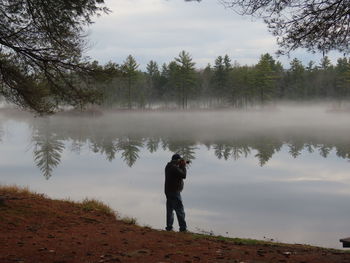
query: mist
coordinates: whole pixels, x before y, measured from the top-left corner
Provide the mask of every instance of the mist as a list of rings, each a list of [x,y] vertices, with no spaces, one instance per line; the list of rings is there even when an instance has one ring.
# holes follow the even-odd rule
[[[258,136],[267,136],[285,139],[291,136],[306,137],[317,139],[321,139],[325,142],[348,142],[350,127],[349,112],[339,112],[335,111],[332,103],[317,103],[311,104],[281,103],[268,108],[244,110],[208,110],[186,111],[127,111],[97,110],[98,114],[90,113],[65,112],[45,117],[37,117],[33,115],[15,110],[2,109],[0,113],[1,123],[14,119],[26,122],[35,130],[48,129],[52,132],[73,138],[78,134],[83,137],[99,136],[104,137],[115,137],[127,135],[144,138],[151,137],[160,137],[178,140],[190,140],[199,143],[204,143],[208,141],[214,141],[234,139],[241,139]]]
[[[304,151],[311,153],[315,151],[326,158],[333,149],[339,158],[350,159],[350,119],[347,112],[339,112],[335,111],[332,103],[297,104],[287,103],[277,104],[273,107],[245,110],[187,111],[123,111],[63,112],[53,116],[41,117],[36,117],[16,111],[1,110],[1,126],[7,121],[15,119],[28,125],[31,132],[31,143],[35,149],[49,143],[59,156],[53,164],[59,165],[60,154],[66,147],[78,153],[84,145],[94,152],[99,152],[111,162],[121,152],[122,156],[131,168],[140,157],[139,153],[146,147],[152,154],[161,148],[180,153],[188,160],[196,160],[196,149],[201,145],[213,150],[217,158],[226,160],[230,158],[238,159],[253,154],[261,166],[265,165],[284,145],[288,147],[290,155],[296,158]]]
[[[130,135],[147,137],[158,136],[171,137],[175,139],[195,139],[199,141],[238,138],[258,135],[281,136],[286,135],[311,136],[317,138],[321,137],[325,139],[347,139],[350,126],[349,112],[336,112],[331,103],[299,104],[278,104],[273,107],[260,109],[242,110],[167,111],[104,111],[96,116],[83,114],[79,115],[64,113],[42,118],[26,118],[26,120],[40,125],[46,121],[50,121],[50,123],[57,132],[64,129],[67,133],[79,130],[86,134],[98,132],[102,135]],[[4,114],[8,118],[16,117],[16,115]]]

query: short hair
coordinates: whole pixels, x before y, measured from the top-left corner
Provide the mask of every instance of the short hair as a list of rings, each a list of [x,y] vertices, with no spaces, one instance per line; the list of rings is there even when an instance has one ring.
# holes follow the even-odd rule
[[[172,156],[172,160],[178,160],[183,158],[177,153]]]

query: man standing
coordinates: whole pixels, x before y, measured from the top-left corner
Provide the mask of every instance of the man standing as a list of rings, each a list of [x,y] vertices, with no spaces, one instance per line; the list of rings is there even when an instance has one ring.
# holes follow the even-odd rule
[[[184,182],[183,181],[186,177],[186,163],[179,154],[174,154],[171,161],[166,165],[165,170],[165,194],[167,199],[166,204],[166,230],[169,231],[173,230],[174,215],[173,211],[175,210],[179,225],[180,232],[184,232],[187,231],[187,227],[185,219],[185,214],[181,196],[181,192],[183,189]]]

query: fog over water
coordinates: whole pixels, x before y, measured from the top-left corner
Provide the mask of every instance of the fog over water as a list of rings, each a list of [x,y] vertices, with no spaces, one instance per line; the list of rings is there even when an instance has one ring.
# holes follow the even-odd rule
[[[87,196],[97,198],[107,203],[121,214],[136,217],[141,224],[146,224],[159,229],[164,228],[165,214],[165,200],[163,192],[164,166],[174,152],[179,152],[191,161],[183,195],[190,231],[207,231],[235,237],[263,238],[294,243],[306,243],[330,247],[340,247],[339,239],[349,235],[348,228],[350,188],[349,162],[350,156],[350,112],[336,112],[331,104],[315,104],[311,106],[299,105],[279,105],[261,110],[237,111],[151,112],[108,111],[91,114],[62,113],[48,117],[34,117],[29,114],[6,109],[0,110],[0,183],[28,186],[34,190],[45,193],[52,197],[80,200]]]

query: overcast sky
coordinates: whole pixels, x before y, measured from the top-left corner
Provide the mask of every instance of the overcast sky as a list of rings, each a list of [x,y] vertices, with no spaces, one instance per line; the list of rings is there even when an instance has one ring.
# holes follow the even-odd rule
[[[196,63],[197,68],[205,67],[209,63],[213,64],[216,56],[228,54],[232,61],[236,61],[242,65],[251,65],[257,63],[261,54],[269,53],[275,56],[277,48],[275,38],[269,33],[265,24],[260,20],[240,16],[230,9],[226,9],[216,0],[204,0],[200,2],[186,2],[182,0],[106,0],[106,5],[111,9],[112,13],[97,18],[95,23],[88,30],[89,47],[87,54],[92,60],[96,60],[103,64],[109,61],[121,64],[129,54],[134,55],[142,70],[150,60],[156,60],[159,64],[171,62],[182,50],[189,52]],[[305,65],[311,60],[319,63],[322,54],[312,54],[300,50],[291,54],[291,58],[298,57]],[[289,67],[290,58],[284,56],[278,58],[285,67]],[[334,64],[341,55],[337,53],[328,54]]]

